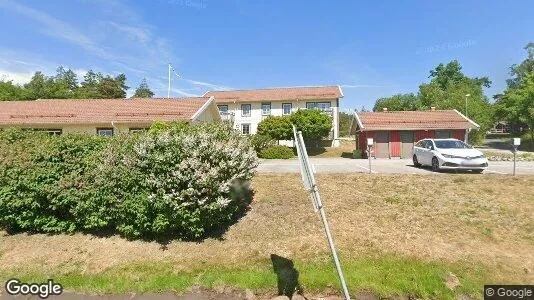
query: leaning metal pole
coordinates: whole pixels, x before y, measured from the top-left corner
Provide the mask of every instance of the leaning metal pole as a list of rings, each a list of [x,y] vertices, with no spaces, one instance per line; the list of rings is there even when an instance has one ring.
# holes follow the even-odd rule
[[[318,190],[317,185],[313,176],[313,171],[307,155],[301,132],[296,133],[296,129],[294,126],[294,134],[298,156],[301,163],[301,173],[304,185],[307,191],[311,193],[314,209],[319,211],[322,220],[334,263],[339,277],[345,299],[350,300],[350,296],[341,267],[340,263],[329,226],[321,199]]]

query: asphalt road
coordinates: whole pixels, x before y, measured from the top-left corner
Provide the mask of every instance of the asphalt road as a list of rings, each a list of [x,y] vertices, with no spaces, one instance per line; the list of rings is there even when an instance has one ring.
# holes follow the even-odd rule
[[[359,159],[337,158],[310,158],[315,169],[316,173],[369,173],[369,168],[368,160]],[[412,161],[408,159],[371,159],[371,166],[372,173],[387,173],[410,174],[453,174],[457,172],[453,171],[445,171],[437,173],[432,172],[429,168],[416,168],[412,165]],[[298,160],[292,159],[290,160],[262,160],[258,168],[258,172],[263,173],[300,173]],[[513,174],[513,162],[509,161],[490,161],[489,166],[482,174]],[[521,175],[534,175],[534,162],[517,162],[516,167],[516,174]]]

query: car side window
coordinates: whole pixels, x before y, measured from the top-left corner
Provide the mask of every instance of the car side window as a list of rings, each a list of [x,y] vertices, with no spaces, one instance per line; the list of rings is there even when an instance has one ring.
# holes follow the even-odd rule
[[[427,142],[427,148],[431,149],[435,149],[434,144],[432,141],[429,140],[425,142]]]

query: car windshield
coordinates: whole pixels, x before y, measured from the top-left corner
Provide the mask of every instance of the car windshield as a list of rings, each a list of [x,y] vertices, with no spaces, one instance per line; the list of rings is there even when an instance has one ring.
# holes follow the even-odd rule
[[[470,146],[461,141],[457,140],[436,140],[434,141],[437,148],[446,149],[466,149],[471,148]]]

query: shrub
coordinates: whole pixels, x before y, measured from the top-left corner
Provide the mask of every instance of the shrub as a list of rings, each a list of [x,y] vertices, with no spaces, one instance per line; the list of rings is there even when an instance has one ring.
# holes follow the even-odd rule
[[[259,153],[264,149],[268,147],[276,145],[276,141],[268,135],[255,134],[250,136],[250,141],[256,152],[257,153]]]
[[[364,154],[362,150],[360,149],[355,149],[357,150],[353,150],[353,153],[352,158],[356,159],[360,159],[364,158]]]
[[[292,149],[292,148],[284,146],[278,145],[276,146],[272,146],[265,149],[261,151],[259,155],[261,158],[268,159],[288,159],[294,157],[295,155]]]
[[[332,118],[319,110],[313,109],[307,109],[305,110],[299,110],[290,116],[291,121],[297,128],[297,130],[302,131],[302,136],[305,141],[316,141],[328,137],[332,128]]]
[[[188,239],[200,238],[233,220],[249,205],[248,182],[252,177],[257,163],[257,157],[248,140],[227,126],[215,124],[204,124],[197,126],[189,126],[177,125],[159,133],[117,138],[102,152],[101,165],[95,175],[95,182],[100,188],[100,196],[94,196],[88,201],[85,224],[113,224],[120,233],[131,238],[143,237],[154,238],[178,237]],[[112,217],[92,208],[104,206],[112,208]]]
[[[269,116],[261,121],[258,125],[258,134],[263,135],[269,136],[276,141],[281,140],[289,140],[293,139],[293,129],[290,116]]]
[[[0,134],[0,222],[0,226],[10,231],[22,231],[56,233],[61,232],[110,230],[131,238],[174,238],[197,239],[225,226],[246,209],[250,196],[248,185],[257,164],[257,157],[249,141],[231,128],[220,124],[207,124],[191,126],[179,123],[160,127],[145,133],[107,138],[84,134],[50,137],[45,134],[8,131]],[[13,141],[8,146],[7,139]]]
[[[91,182],[87,181],[86,174],[96,167],[95,155],[105,146],[105,139],[99,136],[79,134],[67,134],[60,137],[50,137],[45,133],[9,129],[0,135],[0,158],[0,226],[9,231],[21,231],[55,233],[62,232],[72,232],[80,228],[74,214],[77,205],[85,200],[86,191],[92,188]]]

